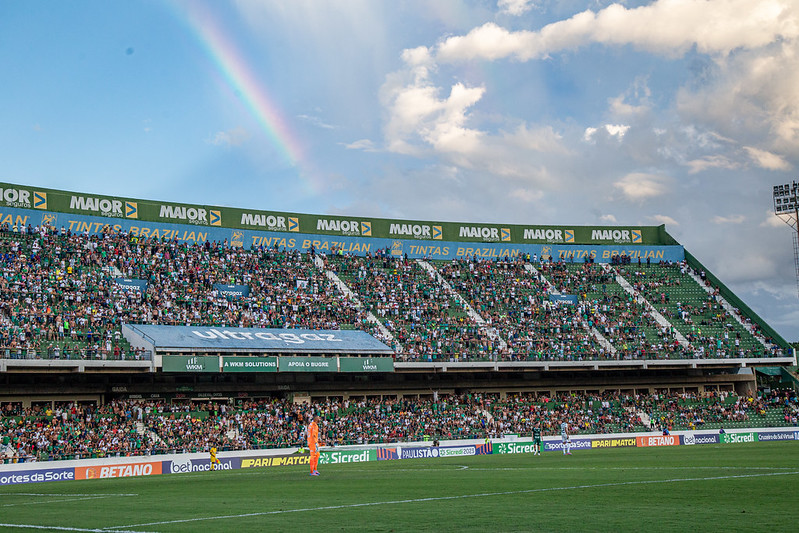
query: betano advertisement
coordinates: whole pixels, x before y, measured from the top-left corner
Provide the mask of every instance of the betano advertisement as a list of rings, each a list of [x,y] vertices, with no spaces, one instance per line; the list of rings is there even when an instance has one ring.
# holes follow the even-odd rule
[[[589,227],[537,226],[411,221],[322,216],[248,210],[202,205],[176,204],[68,192],[0,183],[0,224],[37,226],[43,223],[77,233],[100,234],[106,227],[141,237],[194,242],[217,241],[247,248],[265,246],[330,253],[336,250],[357,254],[388,249],[392,255],[444,259],[471,256],[490,258],[511,258],[526,254],[549,258],[579,261],[591,258],[601,262],[623,253],[637,260],[683,260],[684,250],[665,231],[663,226],[610,227],[604,226]]]
[[[94,460],[89,460],[90,464],[63,468],[43,467],[36,463],[25,465],[14,465],[14,471],[6,470],[0,464],[0,486],[8,485],[54,481],[114,478],[209,471],[211,466],[208,458],[197,454],[173,455],[170,459],[159,461],[146,460],[116,464],[110,463],[97,464]],[[401,445],[357,450],[343,449],[330,449],[321,451],[320,464],[327,465],[403,459],[434,459],[495,454],[533,454],[533,441],[504,441],[493,443],[437,446]],[[680,445],[754,443],[768,441],[799,440],[799,430],[787,428],[775,430],[733,432],[721,434],[717,432],[686,432],[680,435],[639,435],[631,434],[609,437],[599,436],[571,439],[572,450],[590,450],[625,447],[675,446]],[[228,470],[269,467],[306,466],[311,462],[309,454],[296,454],[220,457],[221,464],[217,468]],[[562,450],[563,444],[560,438],[547,438],[542,441],[542,451],[554,452]]]

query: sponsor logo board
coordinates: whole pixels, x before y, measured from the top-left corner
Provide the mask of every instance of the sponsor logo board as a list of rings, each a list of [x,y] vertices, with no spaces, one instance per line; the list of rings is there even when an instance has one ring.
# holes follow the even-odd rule
[[[75,468],[50,468],[48,469],[24,470],[6,473],[0,472],[0,486],[7,485],[42,482],[75,480]]]
[[[571,439],[571,450],[588,449],[592,449],[592,441],[589,439]],[[564,443],[560,440],[556,441],[543,441],[543,451],[562,451],[564,447]]]
[[[795,432],[789,431],[779,431],[775,432],[761,432],[757,434],[758,441],[773,441],[792,440],[796,440],[796,436]]]
[[[657,436],[644,436],[636,438],[637,447],[669,446],[680,445],[680,439],[678,435],[661,435]]]
[[[499,454],[525,454],[534,452],[534,446],[532,441],[524,441],[522,442],[504,442],[495,444],[494,447]]]
[[[276,456],[256,457],[241,458],[241,468],[278,467],[286,466],[305,465],[310,464],[310,455],[280,455]]]
[[[720,435],[720,442],[725,444],[730,443],[743,443],[756,442],[758,441],[758,437],[757,433],[750,432],[748,433],[728,433]]]
[[[373,450],[351,451],[322,451],[320,454],[320,464],[334,464],[355,463],[373,461],[377,459],[377,452]]]
[[[102,465],[79,467],[75,467],[75,480],[92,479],[115,478],[127,477],[157,475],[162,474],[162,461],[156,462],[108,465]]]
[[[167,461],[163,461],[162,470],[163,473],[183,473],[211,471],[211,463],[209,459],[199,459],[181,458],[175,460]],[[240,458],[220,459],[220,464],[216,465],[216,470],[230,470],[240,468]]]
[[[603,448],[626,447],[637,447],[637,442],[635,437],[630,438],[607,438],[593,439],[591,442],[591,448]]]

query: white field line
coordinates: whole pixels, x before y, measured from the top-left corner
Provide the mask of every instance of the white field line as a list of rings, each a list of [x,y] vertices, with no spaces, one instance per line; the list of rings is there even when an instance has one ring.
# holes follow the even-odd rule
[[[138,494],[126,493],[89,493],[85,494],[79,493],[18,493],[15,492],[11,493],[4,493],[3,496],[45,496],[68,497],[102,496],[107,497],[119,496],[122,497],[138,496]]]
[[[16,503],[13,503],[0,505],[0,507],[8,507],[28,505],[34,505],[54,503],[61,502],[72,502],[77,501],[88,500],[103,499],[113,497],[111,496],[93,496],[89,497],[73,498],[68,498],[45,500],[40,500]]]
[[[108,531],[104,529],[88,528],[81,528],[57,526],[49,526],[25,524],[20,524],[0,523],[0,528],[34,529],[41,530],[60,531],[83,532],[106,533]],[[115,530],[115,533],[149,533],[142,531],[131,531]],[[156,532],[148,532],[152,533]]]
[[[99,531],[111,531],[118,533],[124,528],[132,528],[225,519],[231,519],[305,512],[333,510],[388,505],[428,502],[524,494],[621,486],[719,480],[738,479],[799,474],[798,470],[787,472],[776,472],[692,478],[676,478],[672,479],[633,481],[543,488],[496,492],[422,498],[359,503],[317,507],[237,514],[153,522],[111,527]]]

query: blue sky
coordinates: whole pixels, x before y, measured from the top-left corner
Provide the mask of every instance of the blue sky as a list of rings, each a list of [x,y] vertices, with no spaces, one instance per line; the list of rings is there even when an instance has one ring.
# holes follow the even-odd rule
[[[563,0],[328,2],[319,0],[156,1],[0,2],[0,177],[2,181],[130,197],[297,212],[422,219],[530,224],[598,224],[650,225],[661,224],[789,340],[799,340],[799,303],[790,228],[772,214],[771,186],[796,180],[799,161],[799,7],[790,0],[669,0],[618,2]]]

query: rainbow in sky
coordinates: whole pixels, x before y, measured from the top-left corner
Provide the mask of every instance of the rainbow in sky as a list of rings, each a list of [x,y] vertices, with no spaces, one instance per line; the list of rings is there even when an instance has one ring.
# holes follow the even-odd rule
[[[232,89],[239,94],[251,114],[258,122],[274,147],[278,150],[292,166],[297,166],[303,159],[303,150],[301,144],[263,83],[255,76],[242,55],[212,14],[198,2],[181,2],[178,7],[180,12],[186,15],[189,24],[210,58]]]

